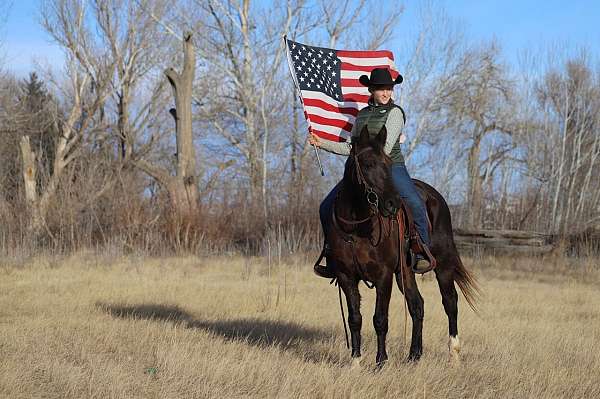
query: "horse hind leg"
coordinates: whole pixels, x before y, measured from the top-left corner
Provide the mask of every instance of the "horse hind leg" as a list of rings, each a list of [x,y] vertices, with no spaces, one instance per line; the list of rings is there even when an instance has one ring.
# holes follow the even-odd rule
[[[454,268],[452,264],[447,262],[442,262],[436,269],[436,277],[441,293],[443,306],[448,318],[449,328],[449,337],[448,341],[449,359],[450,363],[459,363],[460,359],[460,341],[458,335],[457,318],[458,320],[458,295],[454,283]]]

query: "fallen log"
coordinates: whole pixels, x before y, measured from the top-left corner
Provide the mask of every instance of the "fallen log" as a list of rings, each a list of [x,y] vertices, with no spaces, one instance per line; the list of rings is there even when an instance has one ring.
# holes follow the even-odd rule
[[[539,255],[548,253],[554,249],[551,236],[543,233],[511,230],[477,230],[455,229],[454,234],[456,246],[461,250],[469,252],[484,252],[496,254],[510,254],[521,255],[525,254],[534,255]]]

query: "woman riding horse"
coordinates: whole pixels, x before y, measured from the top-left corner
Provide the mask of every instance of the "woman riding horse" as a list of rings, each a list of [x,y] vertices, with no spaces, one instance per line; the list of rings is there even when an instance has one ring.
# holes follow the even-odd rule
[[[350,142],[337,142],[322,140],[316,135],[312,133],[309,139],[309,143],[330,152],[341,155],[349,155],[353,144],[365,126],[373,138],[384,125],[388,133],[383,151],[392,159],[392,175],[394,186],[400,196],[408,206],[413,216],[415,225],[420,237],[420,246],[429,247],[431,242],[428,230],[428,223],[425,206],[406,168],[400,145],[406,139],[402,132],[405,121],[404,111],[392,101],[393,85],[401,83],[403,79],[400,74],[394,81],[388,68],[376,68],[371,71],[371,76],[363,75],[359,78],[359,82],[368,88],[371,96],[368,102],[368,106],[359,111],[352,128]],[[333,205],[340,185],[336,185],[324,199],[320,207],[320,217],[325,238],[323,253],[326,259],[329,252],[329,247],[327,240]],[[429,261],[420,253],[416,253],[417,262],[413,269],[417,273],[424,273],[432,269]],[[335,276],[331,269],[316,264],[315,271],[319,276],[330,278]]]

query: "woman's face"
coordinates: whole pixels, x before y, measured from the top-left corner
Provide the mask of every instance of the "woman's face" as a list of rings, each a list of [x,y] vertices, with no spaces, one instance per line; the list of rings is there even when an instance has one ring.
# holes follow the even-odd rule
[[[393,85],[386,85],[382,86],[372,86],[369,91],[372,93],[375,102],[379,104],[387,104],[391,97],[393,93]]]

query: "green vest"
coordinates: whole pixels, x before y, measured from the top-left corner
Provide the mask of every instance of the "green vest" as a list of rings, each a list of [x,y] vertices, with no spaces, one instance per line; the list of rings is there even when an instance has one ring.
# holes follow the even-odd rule
[[[354,123],[356,139],[366,124],[370,137],[374,139],[386,122],[390,111],[394,108],[399,108],[402,112],[404,119],[404,112],[401,107],[395,104],[391,101],[384,105],[375,105],[370,101],[368,106],[360,110]],[[398,140],[394,144],[392,149],[389,155],[393,162],[394,163],[404,163],[404,158],[402,154],[399,140],[401,136],[398,136]]]

